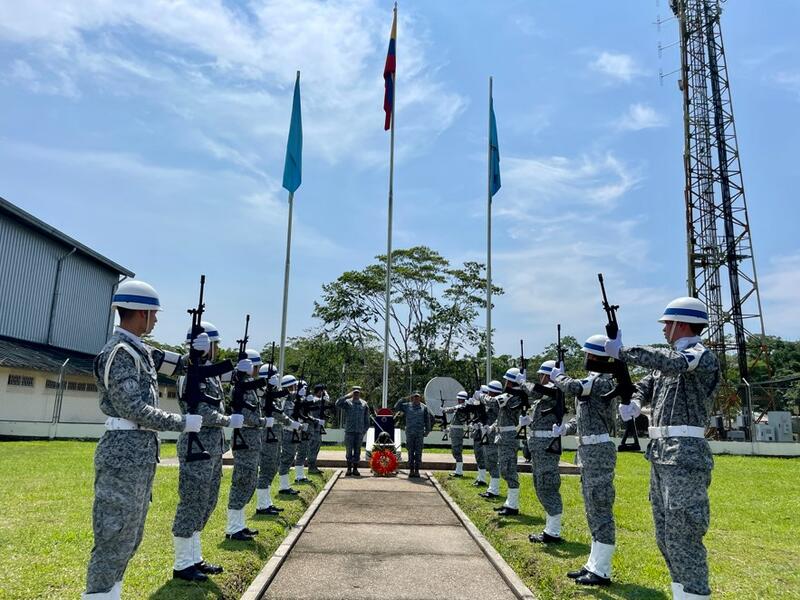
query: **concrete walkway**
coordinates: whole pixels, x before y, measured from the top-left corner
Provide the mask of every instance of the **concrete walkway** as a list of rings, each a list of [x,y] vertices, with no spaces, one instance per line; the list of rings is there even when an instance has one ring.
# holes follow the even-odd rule
[[[486,543],[479,534],[475,538],[462,523],[437,489],[427,478],[414,480],[402,474],[394,478],[338,478],[334,483],[281,563],[272,559],[272,573],[262,573],[259,577],[263,582],[271,581],[264,592],[253,597],[278,600],[411,600],[479,599],[484,600],[508,600],[533,597],[513,572],[491,548],[484,552],[478,542]]]

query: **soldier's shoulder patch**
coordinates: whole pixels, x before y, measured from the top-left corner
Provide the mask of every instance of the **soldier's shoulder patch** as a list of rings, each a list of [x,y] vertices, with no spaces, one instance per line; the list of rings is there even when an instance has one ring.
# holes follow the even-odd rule
[[[582,387],[582,396],[587,396],[591,394],[592,388],[594,383],[595,377],[587,377],[589,378],[579,380]]]
[[[698,343],[681,351],[681,354],[687,362],[689,372],[694,371],[697,367],[703,355],[707,350],[702,344]]]

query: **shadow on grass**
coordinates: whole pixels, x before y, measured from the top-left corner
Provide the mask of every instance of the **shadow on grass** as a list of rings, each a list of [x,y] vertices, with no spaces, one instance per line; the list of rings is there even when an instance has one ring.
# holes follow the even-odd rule
[[[590,597],[602,600],[668,600],[669,596],[662,591],[637,584],[627,583],[618,583],[614,582],[609,588],[588,587],[579,589],[584,593],[577,595],[580,597]]]
[[[223,537],[217,545],[218,548],[228,551],[240,552],[245,551],[256,554],[260,554],[258,545],[255,540],[247,541],[230,540]]]
[[[173,600],[178,597],[197,598],[207,598],[209,593],[219,598],[223,598],[223,592],[220,587],[209,578],[206,582],[200,583],[195,583],[173,579],[166,582],[150,596],[150,600]]]
[[[531,515],[521,514],[510,516],[503,516],[495,514],[494,516],[499,520],[498,526],[501,527],[507,525],[522,524],[520,525],[531,526],[542,525],[545,521],[540,517]]]
[[[574,558],[580,556],[588,556],[591,548],[590,545],[580,542],[574,542],[564,541],[563,543],[557,544],[535,544],[533,545],[541,547],[542,551],[555,557],[562,558]]]

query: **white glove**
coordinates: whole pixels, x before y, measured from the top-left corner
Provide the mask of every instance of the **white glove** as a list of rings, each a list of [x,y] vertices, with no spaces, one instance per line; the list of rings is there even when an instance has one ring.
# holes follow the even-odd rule
[[[230,427],[237,429],[242,427],[244,422],[244,415],[237,413],[230,416]]]
[[[272,428],[274,425],[274,417],[267,417],[266,420],[266,427],[268,428]]]
[[[562,425],[554,424],[552,427],[552,431],[554,435],[558,436],[562,436],[567,434],[567,429],[565,425],[561,424]]]
[[[326,422],[325,419],[319,418],[315,420],[317,421],[317,422],[320,426],[324,426],[325,422]]]
[[[304,432],[308,431],[309,425],[308,423],[303,423],[301,424],[300,425],[300,429]]]
[[[243,359],[238,362],[236,367],[237,371],[245,373],[251,373],[253,369],[253,365],[251,359]]]
[[[192,343],[192,348],[197,351],[204,353],[208,353],[210,349],[211,344],[209,336],[205,332],[200,334],[196,337]]]
[[[329,401],[330,397],[327,391],[324,391],[323,398],[324,401]]]
[[[520,415],[518,427],[523,427],[528,425],[532,422],[532,418],[530,416],[526,415],[522,415],[521,417]]]
[[[292,430],[297,430],[301,427],[301,423],[297,421],[291,420],[290,422],[289,429]]]
[[[274,388],[276,388],[280,386],[280,379],[277,373],[276,375],[271,376],[268,381],[268,384]]]
[[[203,417],[201,415],[191,414],[186,414],[185,419],[184,432],[199,432],[201,428],[202,424]]]
[[[641,409],[639,405],[634,402],[629,403],[631,404],[619,404],[618,409],[621,419],[626,422],[637,417],[641,414]]]
[[[304,386],[299,390],[297,395],[301,398],[305,398],[307,394],[307,391],[306,386]]]
[[[622,338],[621,336],[622,332],[620,328],[617,333],[616,338],[607,340],[605,343],[605,352],[610,356],[618,360],[620,351],[622,348]]]
[[[517,383],[521,385],[525,383],[526,383],[526,372],[521,370],[517,377]]]
[[[558,376],[564,374],[563,364],[557,363],[553,368],[549,374],[550,381],[554,383]]]
[[[480,390],[476,390],[474,393],[472,398],[474,402],[479,403],[482,393]]]

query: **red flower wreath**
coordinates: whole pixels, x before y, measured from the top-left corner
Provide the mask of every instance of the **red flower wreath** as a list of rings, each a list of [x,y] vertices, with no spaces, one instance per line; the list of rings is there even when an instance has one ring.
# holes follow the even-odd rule
[[[372,471],[379,476],[387,476],[395,473],[397,466],[397,458],[393,450],[387,449],[383,449],[374,451],[371,456],[370,465]]]

